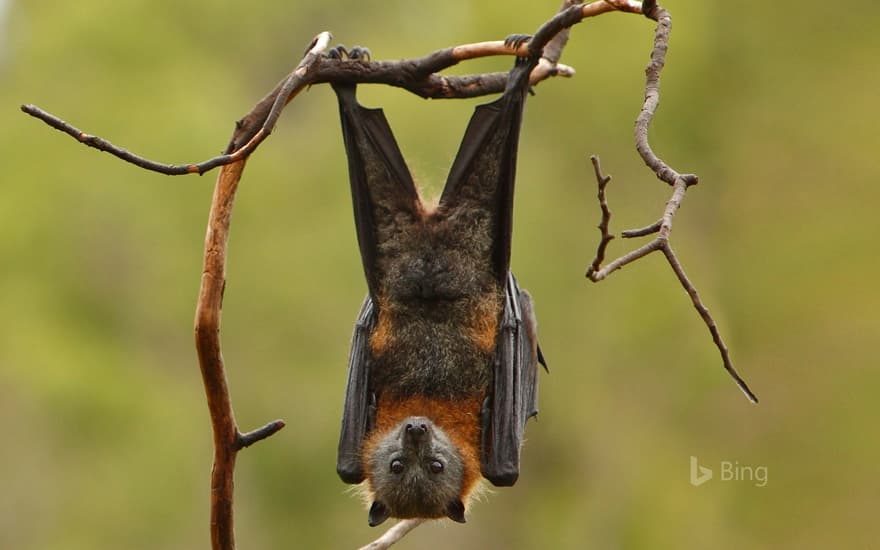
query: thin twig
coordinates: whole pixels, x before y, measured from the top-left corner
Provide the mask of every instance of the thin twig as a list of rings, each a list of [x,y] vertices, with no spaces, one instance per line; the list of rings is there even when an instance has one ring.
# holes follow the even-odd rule
[[[360,548],[359,550],[385,550],[400,540],[411,531],[426,521],[426,518],[414,518],[402,520],[397,523],[376,540],[367,545]]]
[[[660,100],[660,75],[664,66],[671,27],[671,18],[668,12],[653,1],[645,2],[645,15],[657,22],[654,45],[646,72],[645,99],[635,124],[636,149],[646,164],[656,175],[660,179],[671,186],[679,174],[653,152],[648,140],[648,128],[654,116]],[[695,176],[691,184],[698,183]]]
[[[673,191],[660,220],[644,228],[625,231],[621,234],[628,238],[658,234],[653,240],[601,267],[607,245],[612,238],[608,228],[611,214],[605,196],[605,188],[610,177],[601,175],[598,158],[592,157],[599,189],[599,200],[602,216],[599,228],[602,234],[595,259],[586,271],[587,278],[594,282],[599,282],[615,271],[657,250],[662,251],[670,266],[709,330],[713,340],[721,355],[724,368],[751,402],[757,403],[758,399],[735,369],[729,354],[729,350],[722,338],[713,317],[701,301],[695,287],[688,278],[669,241],[674,215],[680,207],[688,188],[698,183],[698,177],[692,174],[679,174],[654,153],[648,142],[648,129],[659,104],[660,75],[665,62],[671,25],[669,12],[650,0],[643,3],[644,15],[657,21],[654,44],[649,64],[646,69],[645,99],[635,124],[636,149],[646,164],[658,178],[672,186]]]
[[[111,154],[125,161],[145,169],[169,175],[202,174],[214,168],[240,161],[248,156],[271,132],[283,106],[278,105],[280,98],[286,98],[284,105],[310,82],[304,77],[315,65],[321,54],[329,43],[330,33],[324,32],[318,35],[294,71],[288,76],[280,87],[278,95],[265,119],[262,129],[247,136],[243,145],[220,155],[199,163],[174,165],[152,161],[113,144],[105,139],[88,134],[57,117],[33,105],[22,105],[22,111],[43,121],[52,127],[64,132],[86,145]],[[236,125],[236,134],[244,134],[241,124]]]
[[[586,277],[593,282],[599,282],[607,278],[610,274],[635,261],[659,249],[661,245],[660,240],[656,239],[639,248],[619,257],[600,269],[594,269],[591,267],[587,272]]]
[[[22,111],[43,121],[50,126],[71,136],[75,139],[90,147],[109,153],[125,161],[145,169],[169,175],[180,175],[192,173],[198,173],[198,169],[192,164],[175,165],[162,163],[150,160],[115,145],[100,137],[88,134],[76,127],[34,105],[29,104],[20,106]],[[226,160],[225,156],[215,157],[219,163],[219,159]]]
[[[754,403],[758,403],[758,399],[741,376],[737,372],[730,357],[728,348],[722,338],[715,322],[709,311],[700,300],[697,290],[686,275],[682,266],[669,245],[668,244],[662,250],[674,272],[690,297],[694,306],[697,310],[709,330],[713,340],[721,355],[723,363],[725,369],[734,380],[742,392]]]
[[[590,279],[592,274],[600,269],[605,257],[607,246],[614,237],[609,231],[609,225],[611,217],[611,213],[606,198],[605,189],[607,185],[612,179],[610,175],[603,176],[601,170],[600,161],[598,157],[594,155],[591,158],[598,185],[598,199],[602,214],[601,220],[598,226],[601,234],[601,239],[597,249],[596,256],[586,272],[586,276]]]
[[[645,236],[656,233],[658,232],[662,224],[662,220],[658,220],[652,224],[643,228],[627,230],[621,232],[621,236],[624,238],[633,238]]]
[[[248,447],[253,444],[269,437],[283,428],[285,424],[283,420],[275,420],[258,429],[243,434],[238,433],[236,437],[236,446],[239,450]]]

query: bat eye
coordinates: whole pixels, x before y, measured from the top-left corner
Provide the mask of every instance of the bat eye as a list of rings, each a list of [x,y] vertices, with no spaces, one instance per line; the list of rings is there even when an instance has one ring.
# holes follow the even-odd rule
[[[432,460],[429,464],[430,471],[435,474],[438,474],[444,471],[444,467],[443,463],[438,460]]]
[[[405,468],[403,461],[400,459],[393,459],[390,465],[390,471],[395,474],[402,474]]]

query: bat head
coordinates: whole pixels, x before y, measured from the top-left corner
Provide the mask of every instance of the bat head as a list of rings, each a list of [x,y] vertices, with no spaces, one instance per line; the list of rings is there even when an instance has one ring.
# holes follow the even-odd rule
[[[418,517],[429,518],[447,517],[461,523],[465,522],[462,494],[465,474],[465,464],[460,452],[444,431],[427,417],[410,415],[389,431],[368,450],[367,461],[367,474],[373,493],[373,500],[369,513],[369,526],[379,525],[389,517],[408,518]]]

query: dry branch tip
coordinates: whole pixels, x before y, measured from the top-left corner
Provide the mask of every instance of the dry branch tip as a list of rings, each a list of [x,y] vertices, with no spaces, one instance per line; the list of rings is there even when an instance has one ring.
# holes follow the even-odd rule
[[[235,445],[236,449],[240,449],[248,447],[257,442],[267,438],[281,430],[286,425],[284,421],[279,419],[271,422],[260,428],[243,434],[237,432]]]
[[[597,227],[601,234],[601,239],[594,259],[584,275],[592,281],[595,273],[601,269],[601,265],[604,260],[607,247],[610,242],[615,236],[609,232],[609,226],[611,217],[611,213],[606,198],[605,189],[607,185],[612,179],[610,175],[606,176],[602,174],[599,156],[592,155],[591,160],[598,185],[598,199],[602,213],[601,220]]]

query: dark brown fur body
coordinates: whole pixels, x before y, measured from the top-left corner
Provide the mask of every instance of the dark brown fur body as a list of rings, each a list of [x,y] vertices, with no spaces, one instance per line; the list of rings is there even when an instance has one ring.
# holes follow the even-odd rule
[[[451,400],[467,399],[484,394],[491,380],[496,335],[502,306],[503,290],[485,266],[491,247],[487,232],[474,229],[490,224],[485,211],[457,209],[451,216],[442,208],[430,210],[419,204],[412,215],[400,214],[379,223],[379,232],[387,235],[381,242],[377,272],[379,284],[377,326],[371,337],[370,346],[373,359],[373,390],[379,396],[387,394],[393,398],[421,395]]]

